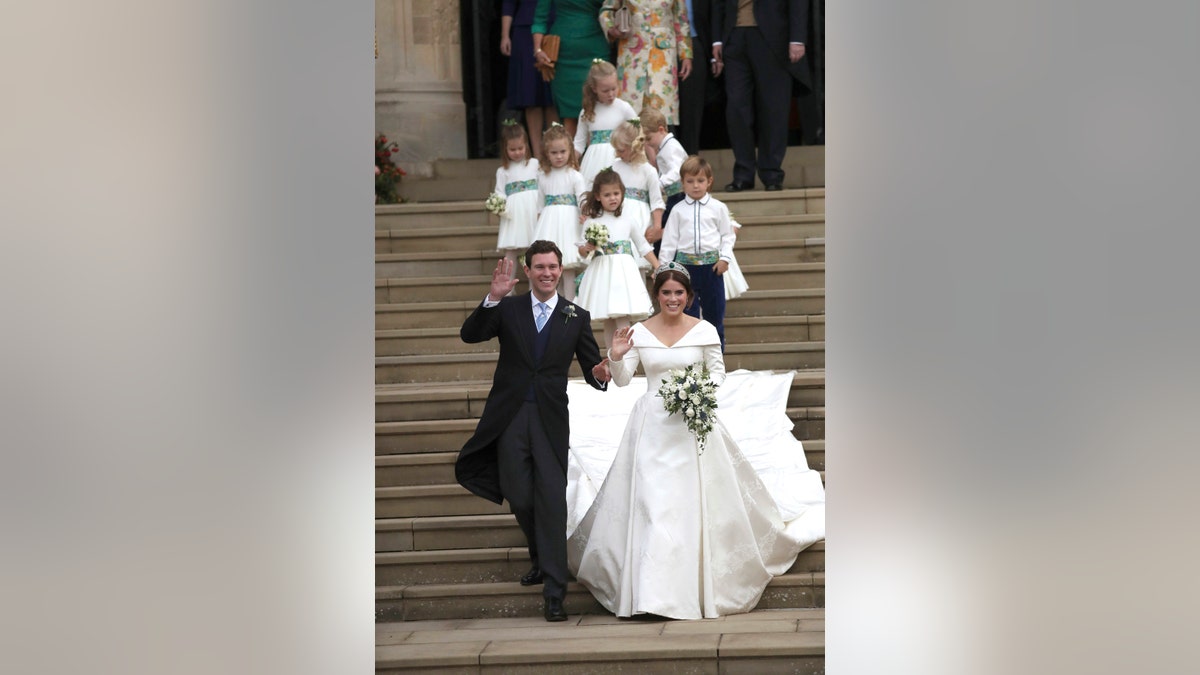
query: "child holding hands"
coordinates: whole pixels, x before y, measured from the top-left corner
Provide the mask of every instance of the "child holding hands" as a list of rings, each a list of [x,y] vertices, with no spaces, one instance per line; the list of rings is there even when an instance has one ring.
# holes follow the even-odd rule
[[[673,207],[684,198],[680,174],[680,167],[689,156],[680,143],[668,129],[666,118],[659,109],[646,105],[643,109],[640,117],[643,133],[647,142],[647,156],[657,167],[661,189],[665,200],[665,204],[661,222],[666,222]],[[659,253],[661,242],[661,227],[646,232],[647,240],[655,244],[655,253]]]
[[[613,149],[609,143],[611,135],[620,123],[637,116],[630,104],[618,97],[619,89],[616,70],[613,65],[602,59],[594,59],[583,87],[583,106],[579,116],[574,142],[575,151],[582,156],[580,171],[586,184],[590,184],[600,170],[612,164],[614,156]]]
[[[616,154],[612,167],[620,176],[625,186],[625,210],[634,220],[634,224],[648,241],[656,240],[662,224],[664,204],[657,171],[649,164],[644,151],[645,138],[642,132],[640,120],[636,118],[620,124],[612,134],[611,142]],[[645,269],[654,269],[640,262],[639,266]]]
[[[575,300],[575,275],[584,263],[577,251],[576,243],[581,237],[579,204],[586,189],[586,185],[577,169],[578,159],[565,128],[560,124],[553,122],[543,135],[543,161],[537,179],[537,193],[540,212],[532,239],[553,241],[559,248],[562,254],[561,294],[568,300]]]
[[[503,212],[500,216],[497,249],[504,252],[505,258],[515,263],[518,257],[534,239],[532,235],[537,221],[539,202],[537,196],[537,180],[539,160],[530,156],[528,140],[524,128],[513,120],[506,120],[501,128],[500,141],[502,151],[502,166],[497,169],[494,193],[503,200]]]
[[[586,273],[582,275],[577,302],[589,311],[593,319],[603,320],[605,344],[611,346],[614,332],[652,314],[652,304],[637,262],[638,257],[645,259],[653,270],[658,267],[658,260],[641,231],[623,208],[625,201],[625,187],[619,175],[611,168],[598,173],[581,210],[585,218],[585,227],[602,226],[607,229],[608,240],[600,245],[586,241],[578,246],[578,254],[592,257]]]

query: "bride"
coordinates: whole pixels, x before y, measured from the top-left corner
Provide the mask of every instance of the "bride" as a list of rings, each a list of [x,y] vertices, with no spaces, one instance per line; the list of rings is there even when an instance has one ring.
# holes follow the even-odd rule
[[[686,268],[670,261],[659,268],[651,293],[659,312],[646,321],[616,332],[609,353],[609,368],[617,386],[629,385],[640,362],[645,370],[648,389],[633,407],[613,463],[595,498],[568,540],[568,563],[573,574],[610,611],[621,618],[644,613],[679,619],[698,619],[747,612],[755,607],[771,577],[785,573],[802,549],[824,537],[824,495],[818,474],[807,469],[792,488],[803,491],[811,507],[802,507],[785,523],[770,493],[718,418],[702,449],[679,415],[668,415],[657,392],[669,371],[704,361],[716,385],[726,378],[718,334],[712,324],[683,313],[694,297]]]

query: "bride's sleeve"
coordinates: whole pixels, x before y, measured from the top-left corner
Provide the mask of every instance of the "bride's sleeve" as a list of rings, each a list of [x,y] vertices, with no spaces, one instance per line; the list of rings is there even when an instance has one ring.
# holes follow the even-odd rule
[[[613,361],[610,357],[609,365],[610,373],[614,382],[619,386],[625,386],[629,384],[635,375],[640,359],[639,351],[636,347],[632,347],[624,356],[621,361]]]
[[[726,372],[720,343],[704,345],[704,358],[711,379],[716,385],[720,386],[726,378]]]

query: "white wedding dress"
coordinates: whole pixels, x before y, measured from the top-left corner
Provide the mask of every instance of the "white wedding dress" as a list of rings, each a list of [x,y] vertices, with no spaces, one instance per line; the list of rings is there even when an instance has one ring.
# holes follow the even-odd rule
[[[610,363],[615,384],[630,384],[640,361],[646,372],[647,389],[630,406],[620,390],[583,397],[583,389],[570,388],[572,444],[568,476],[568,561],[571,572],[609,610],[619,617],[645,613],[680,619],[700,619],[745,612],[755,607],[772,576],[785,573],[803,548],[824,538],[824,490],[818,473],[807,468],[800,443],[790,436],[791,424],[783,410],[793,374],[762,373],[767,380],[757,383],[756,373],[739,372],[740,397],[752,404],[756,394],[770,393],[771,415],[760,407],[752,419],[732,420],[724,385],[720,391],[717,423],[700,454],[695,438],[678,415],[668,416],[656,391],[670,370],[705,361],[715,383],[727,379],[715,327],[702,320],[672,347],[664,345],[640,323],[633,326],[633,347],[621,361]],[[603,439],[612,437],[627,409],[627,422],[614,455]],[[732,425],[753,449],[749,458],[729,433]]]

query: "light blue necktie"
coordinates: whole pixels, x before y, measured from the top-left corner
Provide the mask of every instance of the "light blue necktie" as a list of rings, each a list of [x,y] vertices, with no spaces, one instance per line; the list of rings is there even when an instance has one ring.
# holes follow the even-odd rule
[[[536,327],[538,332],[540,333],[548,319],[549,311],[548,305],[540,301],[537,305],[540,312],[536,318]]]

